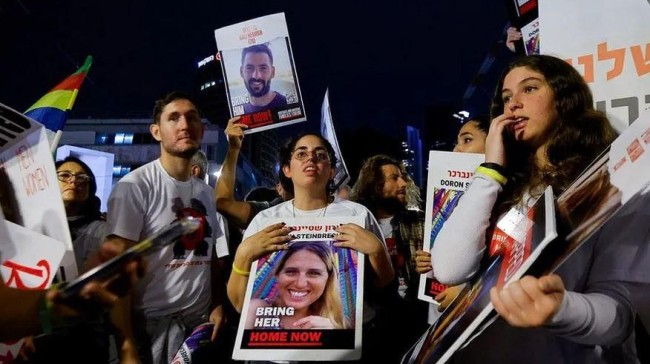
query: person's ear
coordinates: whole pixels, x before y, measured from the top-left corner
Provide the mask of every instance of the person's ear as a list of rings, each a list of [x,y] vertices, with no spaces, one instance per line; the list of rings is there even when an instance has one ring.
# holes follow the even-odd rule
[[[150,124],[150,132],[154,139],[158,141],[159,142],[161,141],[160,132],[160,127],[158,124],[154,123],[155,124]]]
[[[244,77],[243,70],[243,66],[240,66],[240,75],[243,79]]]
[[[282,170],[286,178],[291,178],[291,169],[289,165],[287,164],[286,164],[282,166]]]
[[[273,66],[271,66],[271,74],[270,78],[274,78],[275,74],[275,67]]]
[[[205,129],[206,128],[204,124],[202,122],[201,124],[201,129],[200,131],[199,144],[202,140],[204,135]]]

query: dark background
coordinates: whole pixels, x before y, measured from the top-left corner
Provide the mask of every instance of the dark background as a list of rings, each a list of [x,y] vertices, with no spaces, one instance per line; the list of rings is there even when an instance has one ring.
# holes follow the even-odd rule
[[[193,91],[197,62],[216,51],[214,29],[249,19],[285,11],[308,122],[277,130],[282,137],[304,130],[318,130],[323,93],[329,86],[332,115],[346,159],[352,171],[356,160],[376,152],[397,152],[407,124],[421,128],[427,149],[434,143],[454,135],[459,125],[449,114],[464,108],[480,113],[485,112],[492,87],[491,81],[475,77],[487,55],[503,51],[508,14],[505,1],[389,1],[369,2],[337,0],[322,2],[288,0],[268,1],[228,1],[218,0],[159,1],[1,0],[0,5],[0,101],[23,112],[56,84],[79,67],[88,54],[95,58],[69,118],[112,118],[149,117],[154,100],[171,90]],[[473,80],[479,87],[470,100],[462,101],[463,94]],[[451,147],[443,143],[441,149]]]

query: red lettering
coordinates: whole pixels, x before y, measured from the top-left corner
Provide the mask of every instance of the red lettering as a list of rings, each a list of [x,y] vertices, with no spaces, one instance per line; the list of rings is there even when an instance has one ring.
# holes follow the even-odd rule
[[[42,289],[46,287],[50,277],[50,268],[49,263],[45,260],[40,260],[37,264],[37,268],[25,266],[11,261],[7,261],[1,264],[5,267],[11,270],[9,277],[6,283],[8,286],[23,289]],[[42,283],[35,287],[27,287],[20,277],[20,273],[44,278]]]

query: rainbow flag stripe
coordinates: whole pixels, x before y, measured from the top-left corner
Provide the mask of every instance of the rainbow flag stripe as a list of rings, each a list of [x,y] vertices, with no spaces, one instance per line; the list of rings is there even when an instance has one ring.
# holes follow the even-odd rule
[[[67,112],[72,108],[78,92],[89,70],[93,60],[92,56],[88,56],[85,61],[83,66],[56,86],[40,99],[25,112],[25,115],[41,123],[48,129],[53,131],[57,131],[62,129],[67,118]]]

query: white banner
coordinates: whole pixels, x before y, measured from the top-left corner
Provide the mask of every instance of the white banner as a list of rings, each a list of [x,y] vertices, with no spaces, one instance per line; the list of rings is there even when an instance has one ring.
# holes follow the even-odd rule
[[[9,221],[64,243],[65,251],[59,272],[61,280],[71,280],[78,275],[68,223],[58,182],[53,157],[50,150],[50,146],[42,125],[30,119],[18,112],[0,103],[0,196],[5,217]],[[55,273],[58,267],[54,267]]]
[[[614,127],[620,132],[636,120],[650,114],[650,27],[647,23],[650,19],[650,2],[646,0],[613,1],[609,0],[545,0],[539,2],[539,14],[541,34],[541,53],[557,56],[568,61],[580,72],[591,87],[597,108],[607,113]]]

